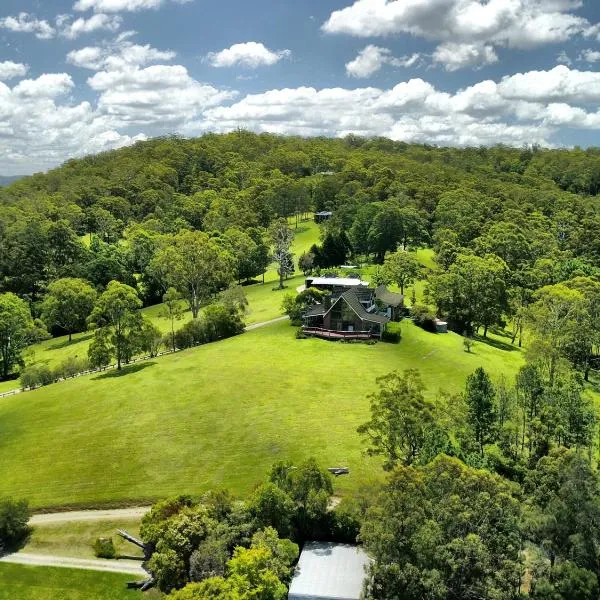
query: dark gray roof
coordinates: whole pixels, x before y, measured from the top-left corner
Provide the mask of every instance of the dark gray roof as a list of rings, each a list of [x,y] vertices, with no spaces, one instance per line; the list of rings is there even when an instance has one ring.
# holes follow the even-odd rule
[[[350,306],[361,320],[369,322],[382,323],[380,324],[387,323],[390,321],[389,317],[376,314],[372,314],[367,312],[361,303],[359,297],[354,290],[349,290],[341,295],[340,298],[346,301],[349,306]]]
[[[324,304],[317,304],[307,309],[308,310],[304,313],[304,317],[321,316],[327,313],[327,306],[326,308]]]
[[[385,304],[395,307],[402,305],[404,300],[404,296],[400,294],[389,291],[385,285],[380,285],[375,291],[376,298]]]

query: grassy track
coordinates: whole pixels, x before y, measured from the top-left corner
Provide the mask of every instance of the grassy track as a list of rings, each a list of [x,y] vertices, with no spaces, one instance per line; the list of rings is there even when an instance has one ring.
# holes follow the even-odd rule
[[[0,600],[133,600],[143,598],[138,590],[126,590],[126,582],[132,579],[132,575],[126,575],[61,568],[36,567],[8,564],[0,564]],[[158,594],[153,597],[158,598]]]
[[[118,555],[141,556],[141,551],[131,544],[121,539],[116,533],[116,529],[124,529],[136,537],[139,533],[140,520],[124,519],[117,520],[103,520],[93,521],[45,523],[35,525],[31,536],[23,551],[27,553],[52,555],[88,559],[95,559],[93,544],[98,537],[112,537]]]
[[[224,486],[239,494],[247,493],[276,459],[298,460],[314,454],[324,466],[342,465],[351,467],[351,477],[338,479],[338,492],[352,489],[379,473],[376,463],[363,458],[356,428],[368,415],[367,393],[373,389],[376,377],[395,369],[420,368],[432,396],[441,388],[456,392],[463,387],[465,376],[481,364],[493,374],[515,372],[522,360],[520,352],[503,350],[479,342],[471,355],[464,352],[460,336],[428,334],[408,323],[402,324],[403,340],[399,345],[378,344],[374,346],[294,339],[294,328],[283,322],[234,338],[132,366],[123,376],[87,376],[0,401],[0,494],[28,498],[34,507],[73,505],[94,506],[147,500],[179,493],[197,493],[208,488]]]

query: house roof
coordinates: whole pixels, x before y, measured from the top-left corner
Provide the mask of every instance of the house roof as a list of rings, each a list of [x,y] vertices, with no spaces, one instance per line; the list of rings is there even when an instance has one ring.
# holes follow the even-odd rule
[[[399,294],[389,291],[385,285],[380,285],[375,291],[376,298],[385,304],[390,306],[397,307],[403,304],[404,296],[401,294]]]
[[[343,287],[368,286],[368,282],[364,282],[357,278],[317,277],[307,277],[306,282],[311,281],[310,285],[327,285]]]
[[[308,542],[303,548],[289,591],[288,600],[356,600],[360,598],[363,586],[367,576],[366,569],[370,561],[366,553],[359,547],[347,544],[339,544],[319,542]]]
[[[381,323],[387,323],[391,320],[389,317],[367,312],[361,303],[358,295],[355,290],[351,289],[341,295],[339,299],[344,299],[361,320],[370,322]]]
[[[321,316],[325,315],[328,310],[326,306],[322,304],[317,304],[307,309],[303,316],[306,317]]]

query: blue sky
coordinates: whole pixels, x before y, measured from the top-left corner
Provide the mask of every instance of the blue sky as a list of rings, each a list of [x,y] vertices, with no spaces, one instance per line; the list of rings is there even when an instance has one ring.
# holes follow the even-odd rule
[[[71,157],[130,144],[139,139],[164,134],[198,135],[206,131],[226,131],[236,128],[304,135],[383,135],[400,140],[458,146],[503,143],[519,146],[532,142],[549,146],[596,145],[600,126],[600,3],[593,0],[225,0],[3,0],[0,9],[0,174],[24,174],[52,167]]]

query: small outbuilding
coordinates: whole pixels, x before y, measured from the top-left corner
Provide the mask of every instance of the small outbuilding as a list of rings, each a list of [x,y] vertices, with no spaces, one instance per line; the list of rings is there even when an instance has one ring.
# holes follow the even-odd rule
[[[314,219],[315,223],[320,223],[329,220],[332,216],[332,212],[330,211],[322,211],[318,212],[314,212]]]
[[[353,545],[322,542],[309,542],[304,546],[289,589],[288,600],[359,600],[367,578],[367,569],[370,562],[367,554],[359,547]]]

